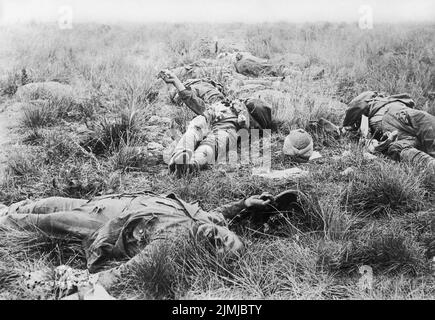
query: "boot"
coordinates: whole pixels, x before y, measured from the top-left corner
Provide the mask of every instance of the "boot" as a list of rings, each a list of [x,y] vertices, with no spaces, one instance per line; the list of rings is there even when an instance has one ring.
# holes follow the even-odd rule
[[[189,164],[191,159],[192,153],[190,150],[183,150],[174,154],[171,159],[168,166],[169,168],[169,172],[171,173],[175,173],[178,177],[184,174],[188,171],[189,166],[187,165]]]

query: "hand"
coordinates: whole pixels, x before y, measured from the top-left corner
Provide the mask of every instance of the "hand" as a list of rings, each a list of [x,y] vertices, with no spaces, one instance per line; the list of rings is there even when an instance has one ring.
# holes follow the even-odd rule
[[[178,77],[175,74],[175,73],[169,70],[161,70],[158,76],[164,81],[169,84],[174,84],[178,81],[179,81]]]
[[[390,132],[388,132],[388,131],[384,133],[380,140],[381,140],[379,144],[373,149],[378,152],[382,152],[388,149],[390,145],[396,141],[398,137],[398,131],[394,130],[396,131]]]
[[[119,272],[115,269],[110,269],[108,270],[99,272],[98,274],[98,278],[97,283],[104,287],[104,288],[108,288],[112,286],[118,279],[119,275],[120,277],[120,272]]]
[[[247,208],[252,209],[265,209],[267,205],[269,205],[274,199],[274,198],[271,194],[267,193],[264,193],[260,195],[261,196],[255,195],[250,197],[245,200],[245,204]]]
[[[363,139],[364,144],[367,148],[367,149],[370,153],[374,153],[379,145],[379,141],[375,139]]]

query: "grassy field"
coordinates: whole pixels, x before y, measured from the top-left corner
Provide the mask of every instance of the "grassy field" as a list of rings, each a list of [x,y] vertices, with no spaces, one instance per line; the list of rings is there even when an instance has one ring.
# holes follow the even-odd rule
[[[290,81],[279,97],[269,96],[276,127],[272,136],[272,167],[277,170],[295,166],[280,153],[285,135],[293,128],[306,127],[309,121],[324,117],[340,125],[346,105],[360,91],[372,89],[393,94],[407,92],[415,99],[418,108],[435,114],[435,102],[430,93],[435,91],[435,25],[377,25],[373,30],[361,30],[355,24],[321,24],[207,25],[74,25],[73,30],[60,30],[54,25],[33,24],[0,28],[0,111],[19,108],[17,126],[6,156],[6,174],[0,178],[0,203],[9,205],[20,200],[56,196],[90,198],[97,195],[145,190],[161,193],[175,192],[188,201],[198,200],[206,211],[230,201],[267,191],[276,194],[288,188],[299,188],[309,194],[307,213],[290,221],[277,221],[280,229],[260,234],[234,225],[248,245],[246,253],[237,261],[228,261],[217,258],[203,248],[185,242],[157,253],[153,263],[139,266],[109,291],[115,296],[124,299],[210,299],[434,299],[435,285],[426,248],[432,236],[430,224],[434,214],[434,183],[421,170],[382,157],[372,160],[365,158],[362,146],[346,137],[336,141],[315,136],[315,149],[324,156],[316,162],[298,165],[310,174],[296,181],[271,181],[251,175],[251,165],[222,165],[179,180],[168,174],[164,162],[140,157],[132,149],[155,141],[165,146],[172,140],[165,133],[164,125],[149,121],[153,115],[174,119],[173,129],[182,131],[192,114],[172,103],[165,86],[155,78],[161,68],[175,67],[201,59],[215,57],[214,42],[218,38],[218,52],[237,49],[250,52],[256,56],[290,64],[301,69],[322,68],[326,71],[323,79],[315,80],[303,76]],[[18,277],[22,272],[49,268],[64,263],[84,269],[84,255],[77,240],[68,238],[50,238],[44,233],[15,232],[0,233],[0,297],[7,299],[35,299],[39,294],[24,287]],[[53,81],[67,85],[73,91],[49,96],[20,94],[20,87],[28,82]],[[372,266],[374,274],[373,290],[363,291],[358,288],[358,268],[363,265]],[[228,85],[228,80],[215,72],[209,76]],[[294,62],[294,54],[302,55],[304,61]],[[347,175],[341,173],[349,166],[354,171]],[[43,298],[54,299],[54,294],[45,294]],[[347,149],[352,156],[341,157]]]

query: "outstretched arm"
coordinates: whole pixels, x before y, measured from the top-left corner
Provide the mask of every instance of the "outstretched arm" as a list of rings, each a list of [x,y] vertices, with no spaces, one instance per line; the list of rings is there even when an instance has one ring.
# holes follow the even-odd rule
[[[174,73],[168,70],[162,70],[159,75],[166,83],[174,85],[178,92],[183,102],[194,112],[198,115],[203,115],[206,108],[205,102],[199,97],[196,94],[192,89],[186,88],[183,84]]]
[[[267,207],[266,206],[273,200],[273,196],[268,193],[264,193],[261,195],[255,195],[248,198],[233,202],[222,206],[215,209],[215,212],[221,213],[223,217],[227,219],[232,219],[246,209],[254,209],[260,210]]]
[[[235,201],[225,205],[223,205],[215,209],[214,212],[215,212],[222,215],[225,219],[231,220],[232,219],[244,210],[248,208],[247,207],[245,203],[245,199]]]

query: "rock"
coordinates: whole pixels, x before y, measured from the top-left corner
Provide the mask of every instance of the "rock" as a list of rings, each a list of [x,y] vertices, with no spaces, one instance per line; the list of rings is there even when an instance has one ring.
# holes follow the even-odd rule
[[[282,179],[291,180],[298,179],[307,175],[308,175],[308,171],[306,171],[296,167],[282,170],[270,170],[263,168],[259,167],[261,168],[253,168],[252,170],[252,174],[253,176],[257,176],[269,179]]]
[[[164,147],[159,143],[153,142],[151,142],[147,144],[147,150],[150,151],[154,151],[158,152],[159,151],[163,151]]]
[[[48,99],[65,100],[73,102],[78,102],[78,98],[74,90],[70,85],[64,84],[58,82],[50,81],[45,82],[40,82],[30,83],[22,86],[17,89],[16,96],[22,101],[27,101],[41,99]]]
[[[364,159],[369,161],[372,160],[377,159],[378,157],[368,152],[364,152],[366,153],[363,153],[363,157]]]
[[[325,74],[325,69],[319,66],[311,66],[308,70],[309,77],[313,80],[319,80],[323,78]]]
[[[156,115],[152,115],[148,121],[148,122],[153,125],[161,125],[170,126],[172,121],[170,118],[166,117],[161,117]]]
[[[349,167],[347,168],[340,173],[340,174],[344,176],[348,176],[354,173],[355,170],[351,167]]]
[[[311,161],[322,158],[323,157],[318,151],[314,151],[311,156],[310,155],[309,161]]]

